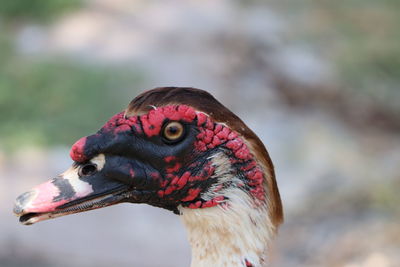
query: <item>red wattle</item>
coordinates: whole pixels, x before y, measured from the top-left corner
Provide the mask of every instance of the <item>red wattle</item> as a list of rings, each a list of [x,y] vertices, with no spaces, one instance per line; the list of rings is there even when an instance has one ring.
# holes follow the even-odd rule
[[[84,154],[84,148],[86,143],[87,137],[82,137],[84,138],[79,139],[72,147],[70,151],[70,155],[71,159],[77,162],[82,162],[88,159],[86,157]]]

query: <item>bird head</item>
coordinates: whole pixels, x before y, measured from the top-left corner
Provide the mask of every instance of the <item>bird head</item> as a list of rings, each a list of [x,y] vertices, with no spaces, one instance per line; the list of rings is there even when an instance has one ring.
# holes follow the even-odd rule
[[[23,224],[31,224],[47,219],[104,207],[124,202],[145,203],[170,210],[179,215],[181,207],[192,209],[205,209],[216,206],[229,209],[230,197],[229,191],[234,188],[240,190],[250,197],[253,207],[261,206],[266,207],[272,222],[277,225],[282,221],[282,207],[274,175],[273,165],[263,144],[253,132],[235,115],[208,93],[200,89],[168,87],[150,90],[136,97],[123,112],[116,114],[95,134],[79,139],[71,148],[70,155],[74,163],[67,171],[19,196],[16,201],[14,212]]]

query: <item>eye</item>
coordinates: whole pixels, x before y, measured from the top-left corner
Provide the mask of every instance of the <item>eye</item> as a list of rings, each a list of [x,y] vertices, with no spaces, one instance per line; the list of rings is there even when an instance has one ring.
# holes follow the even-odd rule
[[[86,176],[93,175],[97,170],[97,165],[95,164],[89,163],[87,164],[86,164],[79,169],[79,176]]]
[[[184,132],[184,126],[180,123],[175,121],[167,123],[164,127],[162,133],[164,138],[168,141],[172,142],[177,141],[179,141],[182,136],[183,136]]]

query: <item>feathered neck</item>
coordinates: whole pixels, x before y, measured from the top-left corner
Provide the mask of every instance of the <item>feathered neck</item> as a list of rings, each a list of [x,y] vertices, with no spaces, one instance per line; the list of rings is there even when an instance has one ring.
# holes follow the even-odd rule
[[[261,205],[255,202],[251,194],[242,188],[236,185],[242,182],[239,177],[233,175],[234,172],[229,171],[229,162],[227,158],[220,155],[215,155],[213,161],[216,167],[217,165],[216,174],[218,181],[217,186],[229,180],[231,186],[222,191],[218,191],[218,194],[223,194],[228,201],[212,208],[193,209],[180,207],[181,217],[183,222],[186,227],[190,244],[192,248],[192,262],[191,267],[207,267],[211,266],[220,267],[258,267],[265,266],[266,262],[266,255],[269,242],[275,231],[274,225],[270,218],[266,201]],[[209,198],[216,197],[211,189],[209,193],[201,197]]]
[[[273,225],[269,219],[267,209],[263,207],[253,208],[250,204],[248,195],[239,189],[235,192],[232,192],[231,201],[226,205],[220,205],[215,207],[203,209],[197,209],[181,208],[182,216],[182,220],[187,229],[189,241],[192,249],[192,262],[191,267],[207,267],[211,266],[220,267],[226,266],[233,267],[258,267],[265,266],[266,262],[266,254],[269,242],[273,234],[274,230]]]

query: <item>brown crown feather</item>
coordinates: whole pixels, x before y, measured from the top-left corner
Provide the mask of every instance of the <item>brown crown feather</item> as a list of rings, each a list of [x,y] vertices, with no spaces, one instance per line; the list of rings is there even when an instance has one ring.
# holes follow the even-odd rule
[[[144,92],[131,101],[125,113],[126,117],[143,114],[148,112],[154,107],[159,107],[173,104],[177,105],[182,104],[190,106],[196,110],[206,113],[216,122],[224,123],[233,130],[239,133],[250,146],[249,148],[266,171],[267,192],[269,196],[270,214],[275,227],[283,221],[283,213],[281,201],[275,177],[273,164],[264,145],[252,130],[248,128],[246,124],[238,117],[206,91],[194,88],[180,87],[160,87]]]

